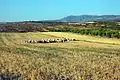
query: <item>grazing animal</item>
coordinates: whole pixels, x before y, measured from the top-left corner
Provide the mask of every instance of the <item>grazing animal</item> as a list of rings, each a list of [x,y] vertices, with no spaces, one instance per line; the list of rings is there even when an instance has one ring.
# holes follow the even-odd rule
[[[76,39],[70,38],[54,38],[56,39],[52,38],[54,39],[46,39],[34,40],[29,40],[24,42],[31,43],[58,43],[63,42],[61,43],[65,42],[74,41],[78,41]]]

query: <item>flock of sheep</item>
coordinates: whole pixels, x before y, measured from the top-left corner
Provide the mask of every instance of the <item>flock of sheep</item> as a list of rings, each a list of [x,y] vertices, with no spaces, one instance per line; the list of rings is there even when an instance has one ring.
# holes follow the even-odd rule
[[[78,41],[76,39],[64,38],[53,38],[49,39],[45,39],[35,40],[29,40],[24,42],[31,43],[58,43],[63,42],[61,43],[65,42],[74,41]]]

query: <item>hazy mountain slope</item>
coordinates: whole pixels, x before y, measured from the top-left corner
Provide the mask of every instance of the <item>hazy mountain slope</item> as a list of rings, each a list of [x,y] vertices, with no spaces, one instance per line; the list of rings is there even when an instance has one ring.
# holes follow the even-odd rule
[[[70,16],[65,17],[59,20],[62,22],[82,22],[95,21],[120,21],[120,15],[103,15],[99,16],[95,15],[87,15],[73,16],[72,15]]]

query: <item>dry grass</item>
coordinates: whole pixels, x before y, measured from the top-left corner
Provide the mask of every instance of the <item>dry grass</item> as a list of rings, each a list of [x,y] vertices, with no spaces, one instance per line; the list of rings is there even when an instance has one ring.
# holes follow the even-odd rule
[[[0,73],[7,73],[5,72],[20,74],[24,77],[25,80],[48,80],[48,79],[52,80],[59,79],[57,78],[62,79],[62,78],[70,80],[74,79],[79,80],[120,80],[120,40],[116,39],[112,39],[97,37],[87,36],[77,35],[79,34],[56,32],[38,32],[36,33],[0,33]],[[32,44],[26,43],[23,41],[30,39],[53,38],[54,37],[58,37],[75,38],[81,40],[79,41],[73,42],[59,43],[39,44]]]

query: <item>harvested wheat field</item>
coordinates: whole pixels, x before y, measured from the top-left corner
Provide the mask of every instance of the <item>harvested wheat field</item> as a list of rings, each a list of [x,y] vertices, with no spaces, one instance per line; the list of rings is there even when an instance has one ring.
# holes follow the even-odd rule
[[[15,77],[20,77],[19,80],[120,80],[120,39],[112,39],[97,37],[88,36],[70,33],[56,32],[31,32],[27,33],[0,33],[0,71],[1,79],[3,74],[13,74],[17,76]],[[80,41],[75,41],[60,43],[32,43],[25,43],[26,40],[28,40],[32,39],[36,40],[44,38],[62,38],[60,37],[69,38],[74,38]]]

